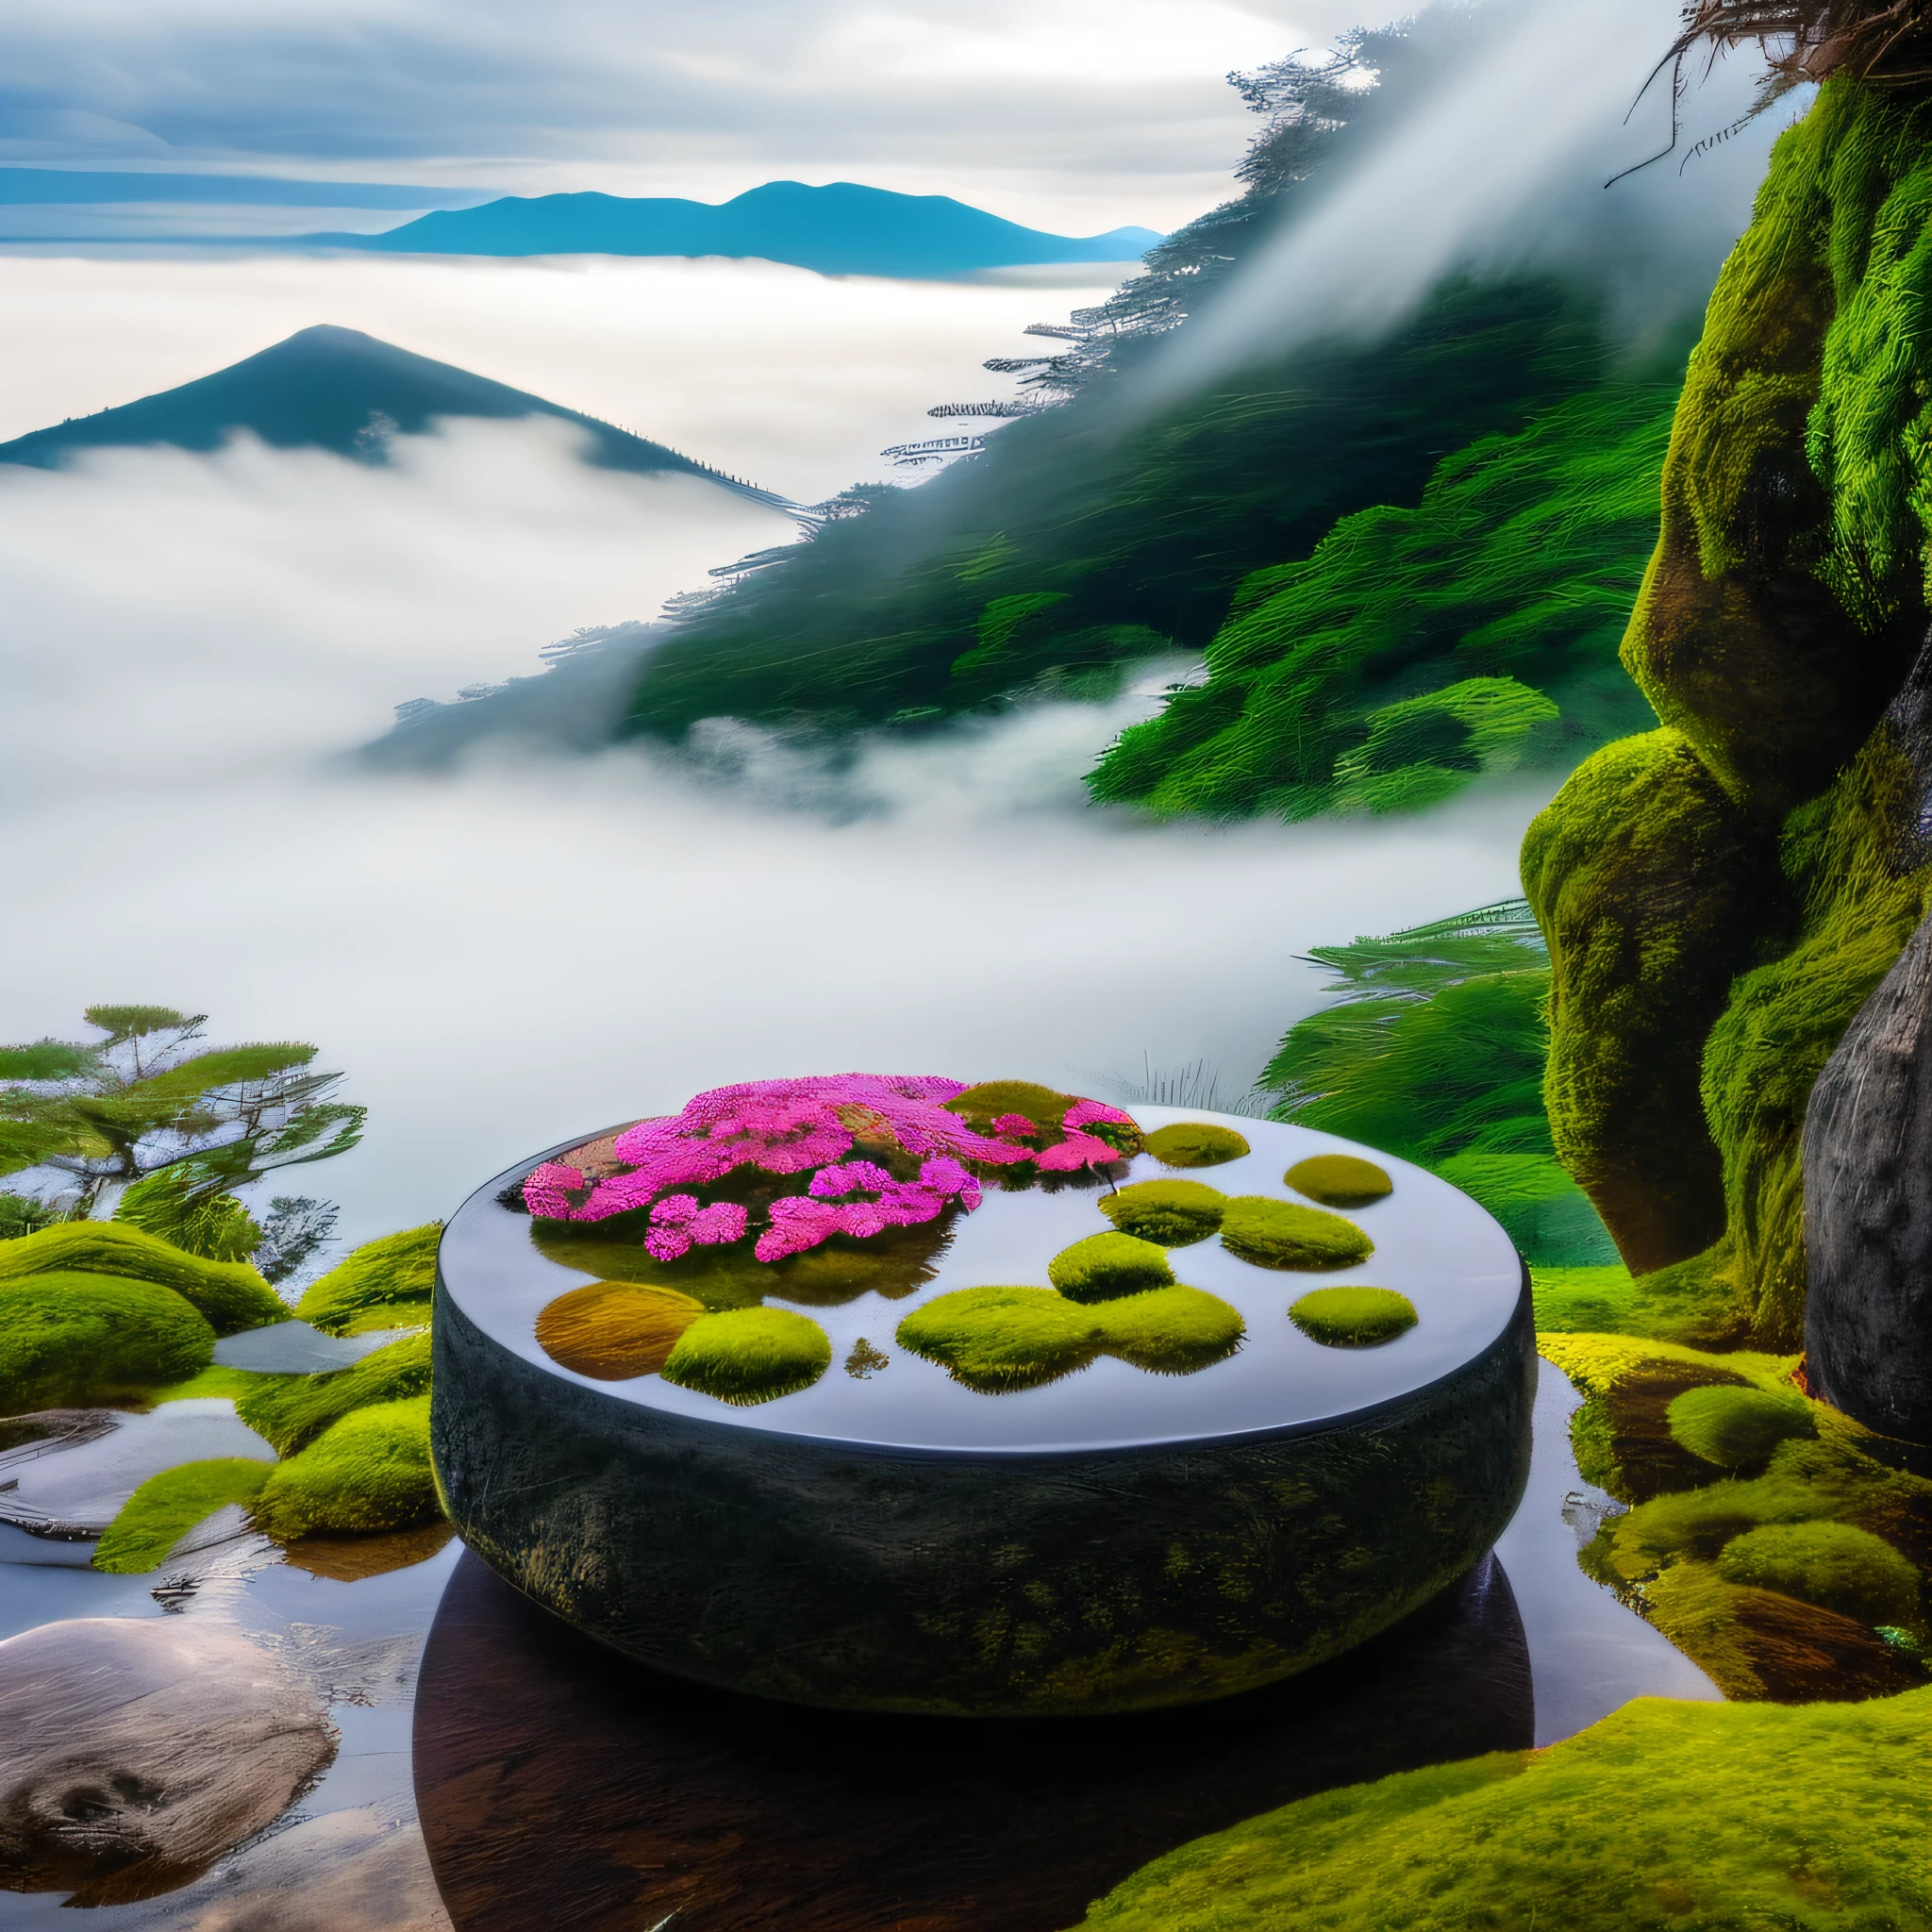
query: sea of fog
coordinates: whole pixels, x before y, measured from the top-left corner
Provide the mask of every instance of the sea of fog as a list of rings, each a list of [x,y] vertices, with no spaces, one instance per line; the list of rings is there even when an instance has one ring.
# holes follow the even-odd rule
[[[308,1038],[371,1111],[362,1149],[279,1185],[340,1198],[350,1239],[448,1213],[470,1188],[529,1150],[728,1080],[851,1068],[1031,1075],[1086,1087],[1204,1060],[1240,1090],[1323,983],[1296,956],[1311,945],[1443,915],[1514,892],[1516,843],[1541,793],[1496,790],[1421,820],[1307,825],[1159,825],[1087,807],[1077,776],[1123,724],[1149,712],[1176,666],[1156,666],[1110,707],[1041,706],[917,741],[869,741],[836,769],[741,732],[707,766],[634,749],[567,762],[488,748],[452,776],[370,775],[339,755],[383,729],[394,703],[534,668],[536,648],[577,626],[646,616],[714,564],[788,535],[784,520],[699,483],[586,470],[557,425],[474,425],[403,443],[387,470],[241,444],[212,458],[124,451],[56,475],[0,467],[0,813],[11,879],[0,1037],[72,1034],[84,1003],[141,998],[207,1009],[218,1038]],[[0,378],[7,434],[196,374],[312,321],[346,322],[628,424],[803,496],[877,472],[880,441],[916,431],[928,402],[974,390],[977,361],[1076,291],[824,282],[754,265],[611,264],[562,272],[520,264],[13,258],[0,261],[17,347]],[[777,294],[791,308],[732,339],[724,321]]]

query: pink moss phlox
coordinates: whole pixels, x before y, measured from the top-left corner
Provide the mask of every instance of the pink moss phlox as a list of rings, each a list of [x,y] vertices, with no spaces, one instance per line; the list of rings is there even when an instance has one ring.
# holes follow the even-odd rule
[[[741,1204],[725,1202],[704,1208],[692,1194],[676,1194],[660,1199],[651,1209],[651,1224],[644,1241],[645,1250],[658,1259],[668,1261],[679,1258],[694,1245],[724,1245],[741,1239],[746,1230],[747,1210]]]
[[[1130,1115],[1121,1109],[1091,1099],[1080,1099],[1064,1113],[1061,1125],[1070,1132],[1096,1124],[1133,1126],[1137,1124]]]
[[[525,1206],[533,1216],[554,1219],[569,1218],[574,1212],[567,1195],[582,1191],[586,1178],[579,1169],[561,1162],[546,1161],[541,1163],[524,1180],[522,1192]]]
[[[997,1165],[1025,1158],[1025,1151],[974,1131],[941,1104],[964,1090],[964,1083],[933,1076],[851,1074],[746,1083],[699,1093],[676,1117],[642,1122],[616,1138],[612,1152],[634,1171],[595,1180],[581,1206],[564,1197],[576,1190],[550,1180],[525,1193],[533,1212],[550,1218],[594,1221],[647,1206],[669,1191],[704,1186],[748,1163],[771,1174],[791,1174],[836,1162],[853,1146],[854,1130],[889,1135],[908,1154],[952,1156]]]
[[[962,1164],[948,1157],[941,1157],[923,1162],[919,1178],[923,1186],[945,1197],[957,1199],[967,1212],[973,1211],[980,1206],[982,1197],[979,1182]]]
[[[1016,1139],[1026,1139],[1040,1132],[1037,1124],[1027,1117],[1014,1112],[1008,1112],[998,1117],[991,1124],[996,1134]]]
[[[1074,1130],[1058,1144],[1036,1156],[1038,1167],[1046,1174],[1071,1172],[1080,1168],[1103,1165],[1122,1158],[1119,1152],[1095,1138]]]
[[[753,1251],[759,1262],[773,1262],[818,1245],[834,1234],[843,1231],[843,1208],[808,1196],[785,1196],[772,1202],[769,1227],[758,1237]]]
[[[815,1198],[831,1199],[860,1191],[878,1191],[891,1186],[893,1177],[886,1171],[871,1161],[857,1160],[846,1163],[825,1167],[813,1176],[807,1191]]]

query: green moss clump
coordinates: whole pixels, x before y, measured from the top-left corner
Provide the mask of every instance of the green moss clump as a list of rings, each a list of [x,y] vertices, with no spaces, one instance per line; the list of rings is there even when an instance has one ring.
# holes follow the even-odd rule
[[[1882,1539],[1852,1524],[1831,1521],[1763,1526],[1728,1541],[1718,1557],[1717,1570],[1725,1582],[1773,1591],[1876,1624],[1906,1625],[1920,1622],[1920,1578],[1911,1562]]]
[[[1116,1231],[1090,1236],[1057,1254],[1048,1265],[1048,1278],[1055,1288],[1071,1302],[1095,1303],[1174,1284],[1174,1277],[1162,1247],[1150,1241]]]
[[[254,1374],[247,1388],[237,1399],[237,1414],[284,1456],[294,1455],[341,1417],[358,1408],[428,1393],[431,1384],[431,1338],[425,1333],[404,1337],[375,1351],[348,1368],[309,1374]]]
[[[1672,1439],[1692,1455],[1720,1468],[1735,1471],[1764,1463],[1783,1441],[1813,1437],[1817,1432],[1809,1403],[1794,1391],[1783,1393],[1747,1387],[1716,1386],[1689,1389],[1668,1406],[1667,1423]]]
[[[307,1290],[297,1306],[295,1314],[325,1332],[344,1336],[429,1323],[435,1278],[435,1257],[442,1224],[434,1223],[373,1241],[357,1248]]]
[[[220,1337],[288,1319],[290,1311],[253,1267],[193,1256],[136,1226],[111,1222],[64,1222],[14,1241],[0,1241],[0,1283],[53,1271],[124,1277],[153,1283],[171,1290],[193,1306]]]
[[[824,1329],[808,1316],[776,1307],[753,1307],[707,1314],[685,1328],[673,1346],[660,1372],[666,1380],[737,1406],[755,1406],[814,1385],[831,1362],[831,1344]]]
[[[1324,1345],[1337,1347],[1368,1347],[1387,1342],[1417,1324],[1418,1314],[1411,1301],[1402,1293],[1381,1288],[1350,1286],[1317,1290],[1300,1297],[1289,1309],[1290,1318],[1301,1331]]]
[[[622,1282],[600,1282],[569,1291],[549,1303],[538,1315],[535,1332],[540,1346],[561,1366],[599,1380],[625,1380],[660,1372],[683,1332],[707,1312],[703,1302],[663,1287]]]
[[[212,1513],[231,1504],[252,1505],[269,1477],[273,1465],[266,1461],[244,1458],[219,1458],[179,1465],[150,1477],[136,1490],[100,1539],[92,1561],[95,1569],[120,1574],[145,1573],[158,1567],[180,1538]]]
[[[1924,1858],[1924,1790],[1932,1774],[1932,1688],[1864,1704],[1814,1704],[1793,1708],[1639,1699],[1571,1739],[1536,1752],[1495,1754],[1322,1793],[1182,1846],[1138,1872],[1091,1907],[1076,1932],[1257,1932],[1307,1927],[1327,1932],[1449,1932],[1449,1928],[1560,1926],[1564,1932],[1741,1932],[1763,1925],[1820,1932],[1877,1932],[1932,1918],[1932,1886]]]
[[[1023,1080],[997,1080],[970,1086],[944,1106],[984,1132],[1000,1116],[1016,1113],[1032,1121],[1038,1127],[1058,1134],[1065,1112],[1074,1105],[1077,1097]]]
[[[1285,1184],[1325,1206],[1339,1208],[1361,1208],[1391,1195],[1394,1185],[1385,1170],[1374,1163],[1357,1157],[1330,1154],[1308,1158],[1291,1168],[1284,1176]]]
[[[1165,1286],[1083,1307],[1053,1290],[1021,1286],[989,1286],[949,1292],[911,1311],[900,1324],[896,1337],[902,1346],[948,1369],[955,1380],[982,1393],[1007,1392],[1042,1385],[1082,1369],[1102,1354],[1112,1354],[1154,1373],[1189,1374],[1224,1358],[1237,1348],[1245,1327],[1238,1311],[1216,1296],[1184,1286]]]
[[[254,1512],[258,1526],[281,1542],[317,1532],[371,1532],[408,1528],[435,1520],[441,1513],[429,1447],[429,1395],[357,1408],[333,1424],[303,1450],[275,1466],[258,1498]]]
[[[140,1400],[152,1390],[193,1376],[210,1362],[216,1337],[211,1325],[180,1294],[158,1284],[114,1275],[49,1272],[0,1283],[0,1414]]]
[[[1158,1180],[1132,1184],[1101,1199],[1098,1205],[1118,1231],[1165,1248],[1190,1245],[1208,1238],[1220,1229],[1225,1196],[1207,1184],[1183,1180]]]
[[[1330,1270],[1356,1265],[1374,1253],[1374,1243],[1362,1230],[1340,1216],[1263,1196],[1236,1196],[1229,1201],[1224,1211],[1221,1238],[1223,1246],[1253,1265],[1288,1270]]]
[[[1180,1168],[1196,1168],[1219,1165],[1242,1158],[1251,1151],[1249,1141],[1236,1130],[1210,1123],[1176,1123],[1156,1130],[1145,1137],[1144,1150],[1167,1166]]]

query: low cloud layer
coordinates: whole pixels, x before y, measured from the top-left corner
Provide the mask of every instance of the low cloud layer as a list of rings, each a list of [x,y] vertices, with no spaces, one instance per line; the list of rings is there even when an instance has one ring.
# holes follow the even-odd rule
[[[1284,1027],[1317,1002],[1318,976],[1293,959],[1311,943],[1441,915],[1514,891],[1514,847],[1537,796],[1492,792],[1424,820],[1346,825],[1158,826],[1086,808],[1075,779],[1115,730],[1154,702],[1147,689],[1109,708],[1047,707],[910,744],[870,741],[837,773],[741,736],[736,774],[631,751],[570,765],[487,754],[449,779],[360,775],[321,756],[424,687],[528,666],[531,646],[581,622],[621,614],[742,541],[691,486],[559,470],[569,458],[501,426],[381,471],[242,447],[215,459],[140,456],[68,476],[0,475],[0,575],[22,589],[0,633],[0,678],[22,698],[0,715],[0,825],[15,872],[2,1033],[69,1032],[90,1000],[157,999],[208,1008],[224,1037],[313,1038],[373,1111],[365,1148],[300,1182],[342,1199],[352,1239],[448,1212],[467,1190],[528,1150],[613,1119],[673,1107],[696,1088],[744,1077],[861,1066],[1090,1080],[1095,1070],[1208,1061],[1243,1087]]]

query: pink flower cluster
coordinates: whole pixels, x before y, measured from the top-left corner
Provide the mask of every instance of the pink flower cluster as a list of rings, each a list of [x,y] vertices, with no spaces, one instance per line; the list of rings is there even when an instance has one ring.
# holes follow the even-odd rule
[[[948,1201],[956,1199],[968,1212],[981,1205],[979,1184],[958,1161],[942,1156],[923,1162],[917,1182],[899,1182],[872,1163],[860,1161],[821,1171],[806,1196],[784,1196],[771,1203],[770,1224],[753,1249],[758,1261],[770,1262],[818,1245],[837,1233],[865,1239],[891,1227],[922,1224],[937,1219]],[[857,1195],[872,1191],[877,1198],[833,1201],[826,1195]],[[820,1183],[837,1175],[824,1190]]]
[[[747,1209],[740,1203],[719,1203],[704,1208],[692,1194],[683,1193],[665,1196],[653,1206],[644,1246],[655,1258],[667,1261],[680,1258],[694,1245],[725,1245],[741,1239],[747,1228]]]

